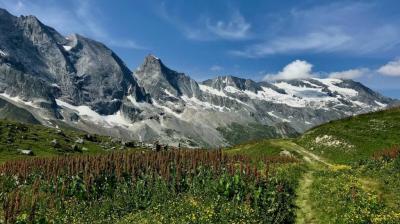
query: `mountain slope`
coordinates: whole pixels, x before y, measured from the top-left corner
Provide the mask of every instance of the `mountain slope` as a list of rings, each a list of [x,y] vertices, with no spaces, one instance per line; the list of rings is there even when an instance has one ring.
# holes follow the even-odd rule
[[[39,125],[29,124],[5,120],[0,120],[0,163],[13,159],[26,158],[30,156],[49,156],[73,154],[86,154],[106,152],[112,150],[118,150],[122,147],[126,150],[133,146],[128,144],[123,144],[120,140],[98,135],[91,135],[84,132],[73,130],[67,128],[59,129],[61,128],[55,129]]]
[[[15,17],[4,10],[0,10],[0,50],[4,53],[0,57],[0,92],[13,96],[18,96],[27,101],[33,101],[37,106],[50,108],[57,112],[56,97],[74,105],[87,105],[99,113],[108,115],[116,112],[119,107],[124,96],[130,94],[139,101],[144,100],[146,94],[140,90],[130,71],[116,54],[103,44],[75,34],[65,38],[53,29],[43,24],[34,16],[27,16]]]
[[[40,124],[40,123],[31,113],[24,109],[18,107],[12,104],[5,100],[0,99],[0,119],[4,119],[9,120],[23,122],[23,123]]]
[[[146,142],[159,141],[166,144],[181,144],[192,147],[219,147],[262,138],[273,138],[294,136],[314,126],[329,121],[353,115],[383,109],[396,101],[382,96],[359,83],[350,80],[328,79],[283,80],[272,83],[255,81],[231,76],[222,76],[199,83],[185,74],[168,68],[160,59],[152,55],[148,55],[141,66],[132,73],[117,55],[106,46],[101,43],[76,34],[65,37],[52,28],[42,24],[35,16],[24,16],[16,17],[0,9],[0,98],[17,107],[27,111],[42,124],[54,127],[61,123],[70,127],[95,133]]]
[[[392,146],[400,144],[400,107],[387,110],[351,117],[341,120],[328,123],[314,128],[306,132],[302,137],[298,139],[297,143],[307,149],[315,153],[325,157],[335,162],[342,163],[346,163],[369,158],[373,155],[374,152],[388,148]]]

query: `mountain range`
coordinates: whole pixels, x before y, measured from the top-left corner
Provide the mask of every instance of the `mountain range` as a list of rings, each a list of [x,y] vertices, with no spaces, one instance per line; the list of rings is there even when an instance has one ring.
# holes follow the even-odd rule
[[[180,144],[192,147],[220,147],[258,138],[271,138],[295,136],[314,126],[330,121],[353,115],[383,109],[399,102],[383,96],[358,82],[348,80],[325,78],[314,78],[298,80],[279,80],[272,82],[261,82],[230,76],[221,76],[200,82],[183,73],[168,68],[160,59],[153,55],[148,55],[136,71],[131,71],[119,57],[104,44],[77,34],[65,37],[52,28],[43,24],[34,16],[15,16],[0,8],[0,118],[19,120],[24,122],[37,123],[52,127],[65,126],[90,132],[149,143],[156,141],[174,145]]]

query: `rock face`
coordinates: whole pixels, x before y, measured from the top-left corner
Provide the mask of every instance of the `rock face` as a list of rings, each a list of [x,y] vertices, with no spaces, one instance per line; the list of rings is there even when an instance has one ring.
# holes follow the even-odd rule
[[[27,101],[40,101],[42,107],[48,107],[57,112],[56,97],[75,105],[88,105],[100,114],[113,114],[118,110],[124,97],[129,94],[139,101],[146,100],[145,94],[138,86],[130,71],[115,53],[100,43],[75,34],[65,38],[53,29],[43,24],[34,16],[27,16],[15,17],[4,10],[0,10],[0,49],[3,53],[0,59],[0,92],[13,96],[18,96]]]
[[[16,17],[1,9],[0,11],[0,108],[15,108],[24,116],[48,126],[55,126],[61,122],[76,128],[96,133],[109,135],[127,140],[136,140],[146,142],[158,141],[165,144],[176,145],[180,144],[195,147],[216,147],[256,138],[292,136],[316,125],[332,120],[387,107],[396,102],[379,94],[352,80],[328,79],[283,80],[272,83],[261,82],[229,76],[222,76],[199,83],[183,73],[176,72],[163,64],[161,60],[152,55],[146,57],[143,64],[134,72],[130,71],[116,54],[103,44],[76,34],[66,37],[62,36],[55,30],[43,24],[33,16]],[[7,117],[18,117],[7,109]]]
[[[138,69],[135,73],[140,85],[144,87],[147,93],[151,93],[150,94],[154,99],[161,100],[167,97],[171,97],[173,96],[178,97],[184,95],[190,97],[196,97],[200,96],[200,89],[196,81],[187,76],[183,73],[179,73],[170,69],[164,65],[160,59],[152,55],[148,55],[145,59],[144,62]]]

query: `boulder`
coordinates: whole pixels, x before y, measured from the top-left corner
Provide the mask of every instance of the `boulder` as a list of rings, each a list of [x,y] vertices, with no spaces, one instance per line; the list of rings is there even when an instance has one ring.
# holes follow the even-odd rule
[[[83,144],[84,142],[85,141],[81,138],[79,138],[74,142],[78,144]]]
[[[293,157],[293,156],[289,151],[285,150],[282,151],[278,154],[281,156]]]
[[[18,149],[18,152],[23,155],[34,156],[34,154],[32,150],[28,150]]]
[[[57,139],[53,139],[51,142],[51,145],[55,148],[59,148],[61,146]]]

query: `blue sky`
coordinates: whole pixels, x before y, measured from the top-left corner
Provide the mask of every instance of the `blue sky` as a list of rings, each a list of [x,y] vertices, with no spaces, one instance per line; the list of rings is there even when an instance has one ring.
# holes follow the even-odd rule
[[[174,0],[164,1],[154,0],[138,1],[80,0],[0,0],[0,6],[17,15],[33,14],[46,24],[55,28],[64,35],[78,33],[105,43],[119,55],[132,70],[139,66],[147,54],[151,53],[161,58],[165,64],[174,69],[186,73],[197,80],[203,80],[217,76],[229,74],[256,80],[268,79],[310,77],[330,77],[352,78],[388,96],[400,98],[400,2],[396,0],[364,1],[330,1],[314,0],[272,1],[260,0],[244,1],[212,0],[194,1]]]

